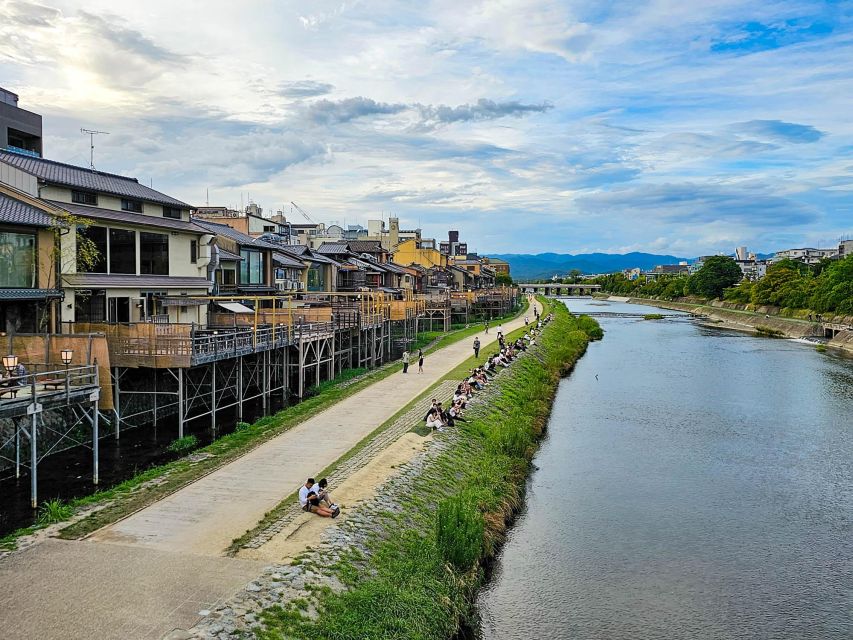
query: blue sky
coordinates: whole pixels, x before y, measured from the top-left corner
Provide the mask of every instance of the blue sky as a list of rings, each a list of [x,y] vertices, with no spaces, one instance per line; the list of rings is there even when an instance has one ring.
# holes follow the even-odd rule
[[[646,251],[688,256],[731,250],[741,244],[762,252],[793,246],[829,245],[853,230],[853,2],[617,1],[476,0],[256,2],[63,1],[45,4],[0,0],[0,85],[21,94],[21,106],[44,114],[47,157],[85,165],[89,140],[79,133],[81,125],[111,132],[97,140],[96,164],[100,169],[132,175],[192,204],[237,204],[250,198],[268,210],[285,209],[295,200],[317,220],[353,224],[391,214],[435,237],[457,227],[474,250],[505,253]]]

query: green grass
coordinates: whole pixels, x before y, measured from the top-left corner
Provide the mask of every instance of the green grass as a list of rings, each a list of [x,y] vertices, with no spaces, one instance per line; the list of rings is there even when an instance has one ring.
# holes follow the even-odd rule
[[[197,448],[198,444],[198,438],[194,435],[188,435],[175,440],[168,445],[167,450],[172,453],[180,455],[185,455]]]
[[[648,313],[643,316],[644,321],[645,320],[659,320],[664,318],[664,315],[656,313]]]
[[[53,499],[42,503],[38,511],[38,523],[42,525],[47,525],[63,521],[69,518],[73,513],[73,508],[69,505],[64,503],[58,499]]]
[[[755,327],[756,333],[760,336],[772,338],[780,338],[785,337],[785,332],[769,327],[761,325]]]
[[[473,598],[484,577],[478,559],[493,556],[503,538],[507,520],[523,503],[523,488],[530,461],[549,414],[551,401],[561,375],[582,355],[591,337],[579,327],[588,323],[572,318],[561,305],[553,307],[555,318],[540,338],[541,349],[532,357],[521,358],[504,374],[495,379],[497,394],[460,427],[462,439],[439,455],[421,474],[408,500],[402,501],[404,513],[379,513],[374,520],[375,534],[364,557],[343,559],[339,564],[339,577],[349,588],[339,593],[318,592],[319,619],[311,620],[292,605],[271,608],[261,614],[265,627],[257,636],[263,640],[280,640],[284,638],[365,640],[379,638],[443,640],[456,634],[462,621],[470,620]]]

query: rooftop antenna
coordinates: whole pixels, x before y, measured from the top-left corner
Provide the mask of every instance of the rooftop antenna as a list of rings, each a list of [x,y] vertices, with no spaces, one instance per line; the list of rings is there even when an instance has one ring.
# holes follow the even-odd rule
[[[90,135],[90,166],[91,170],[95,171],[94,158],[94,136],[101,134],[105,135],[109,135],[109,132],[81,128],[81,133]]]
[[[209,188],[207,188],[206,191],[206,206],[209,206]]]

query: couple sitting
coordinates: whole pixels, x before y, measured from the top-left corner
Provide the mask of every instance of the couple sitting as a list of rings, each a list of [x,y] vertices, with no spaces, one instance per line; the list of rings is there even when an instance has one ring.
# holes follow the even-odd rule
[[[314,478],[308,478],[306,482],[299,490],[298,498],[303,510],[325,517],[336,518],[340,513],[340,509],[338,505],[332,502],[331,496],[327,489],[328,484],[325,478],[322,479],[316,484]]]

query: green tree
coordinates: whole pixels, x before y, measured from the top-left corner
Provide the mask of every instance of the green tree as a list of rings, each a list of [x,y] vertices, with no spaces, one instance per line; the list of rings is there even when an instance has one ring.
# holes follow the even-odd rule
[[[513,281],[510,275],[503,273],[498,273],[495,278],[495,282],[496,286],[512,286]]]
[[[718,298],[722,296],[725,289],[731,287],[743,279],[742,271],[733,258],[726,256],[713,256],[704,261],[703,266],[688,280],[688,288],[690,293],[694,293],[707,298]]]

